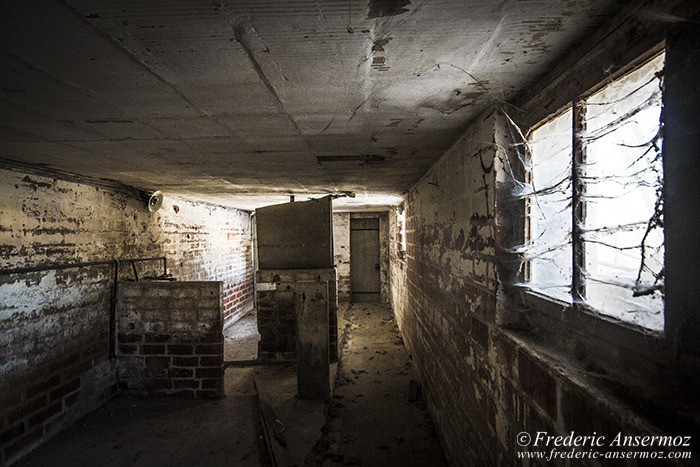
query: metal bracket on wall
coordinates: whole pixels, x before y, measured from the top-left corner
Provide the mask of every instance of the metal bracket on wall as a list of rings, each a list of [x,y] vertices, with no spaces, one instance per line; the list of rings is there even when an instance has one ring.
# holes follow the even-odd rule
[[[91,267],[102,266],[112,266],[113,270],[112,287],[110,301],[110,319],[109,358],[116,358],[116,311],[117,291],[119,279],[119,266],[120,262],[130,262],[137,281],[139,280],[135,262],[159,261],[163,261],[163,278],[167,278],[167,257],[162,257],[142,258],[121,260],[117,259],[109,260],[81,262],[61,264],[52,264],[14,268],[0,270],[0,276],[15,275],[21,275],[39,272]]]

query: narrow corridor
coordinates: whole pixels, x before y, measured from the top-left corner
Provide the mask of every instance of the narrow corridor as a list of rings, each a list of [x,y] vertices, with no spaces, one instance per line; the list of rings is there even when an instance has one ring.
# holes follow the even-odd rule
[[[340,364],[329,411],[329,419],[324,440],[319,444],[317,463],[323,465],[363,465],[432,466],[447,465],[443,453],[424,403],[420,398],[411,397],[411,381],[417,379],[413,372],[408,354],[390,308],[375,303],[356,303],[340,311],[340,324],[343,338]]]

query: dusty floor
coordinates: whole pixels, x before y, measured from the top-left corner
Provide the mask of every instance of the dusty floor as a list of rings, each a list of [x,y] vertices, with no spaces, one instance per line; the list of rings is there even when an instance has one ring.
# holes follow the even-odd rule
[[[17,466],[255,466],[271,465],[261,435],[263,433],[254,381],[287,381],[292,364],[229,367],[225,373],[226,399],[214,401],[188,400],[163,397],[143,398],[118,396],[24,458]],[[412,378],[411,364],[390,310],[377,304],[355,304],[341,312],[340,321],[345,338],[336,383],[323,432],[319,431],[323,421],[309,424],[321,437],[309,456],[305,457],[308,463],[318,465],[354,465],[437,466],[446,464],[422,400],[409,401],[409,383]]]
[[[345,310],[339,320],[344,329],[345,336],[334,394],[332,398],[325,438],[319,445],[316,460],[319,465],[406,466],[434,466],[447,465],[423,400],[409,401],[410,380],[415,380],[408,355],[391,311],[388,307],[369,303],[355,303]]]
[[[301,400],[297,398],[297,378],[295,365],[280,364],[275,370],[258,371],[254,381],[267,431],[269,445],[278,466],[314,465],[314,449],[323,435],[323,429],[327,422],[326,415],[327,403],[322,400]],[[329,386],[334,382],[338,364],[331,364]]]
[[[260,338],[257,327],[257,315],[255,309],[253,311],[226,328],[224,331],[224,359],[226,362],[235,361],[247,361],[256,360],[258,356],[258,342]]]
[[[259,436],[262,431],[258,406],[252,382],[256,373],[264,368],[227,368],[225,375],[227,398],[213,401],[159,397],[142,398],[127,396],[115,397],[102,407],[83,418],[72,427],[41,446],[19,462],[18,466],[197,466],[252,466],[269,465],[260,459],[266,459],[266,448]]]

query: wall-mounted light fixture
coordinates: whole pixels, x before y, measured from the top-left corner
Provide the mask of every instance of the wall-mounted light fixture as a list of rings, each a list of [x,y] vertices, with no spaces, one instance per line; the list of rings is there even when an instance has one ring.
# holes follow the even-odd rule
[[[144,192],[146,204],[148,211],[152,213],[158,211],[162,207],[163,201],[163,193],[160,191],[154,191],[152,192],[148,191]]]

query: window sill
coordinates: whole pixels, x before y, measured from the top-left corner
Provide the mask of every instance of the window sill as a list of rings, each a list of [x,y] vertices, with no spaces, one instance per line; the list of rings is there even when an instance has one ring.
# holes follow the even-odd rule
[[[621,401],[625,401],[644,408],[640,414],[647,416],[651,420],[660,420],[658,414],[664,413],[669,401],[669,394],[664,384],[649,384],[650,381],[668,381],[670,385],[678,377],[673,368],[674,356],[672,344],[663,333],[656,332],[602,315],[583,307],[576,307],[525,288],[518,287],[515,296],[519,297],[520,325],[515,329],[502,329],[526,342],[539,353],[563,362],[576,373],[580,374],[591,386],[610,394]]]
[[[577,316],[578,319],[583,321],[602,332],[615,333],[629,337],[637,334],[637,339],[642,338],[646,342],[650,339],[665,340],[665,335],[663,331],[657,331],[648,329],[636,324],[620,320],[616,318],[600,313],[593,308],[584,304],[575,305],[548,296],[533,290],[525,288],[523,292],[525,304],[529,307],[537,310],[541,313],[547,313],[551,317],[557,315],[561,318],[561,314],[565,312]]]

